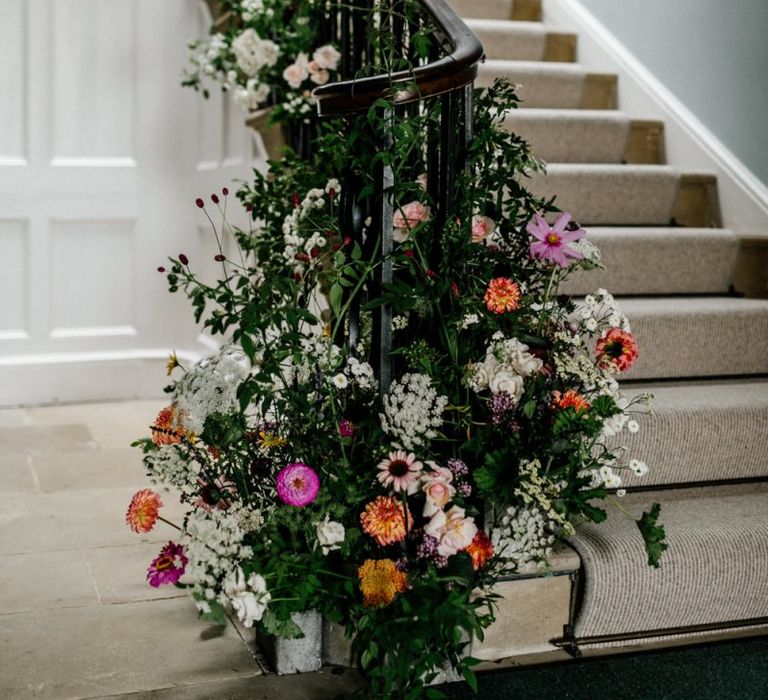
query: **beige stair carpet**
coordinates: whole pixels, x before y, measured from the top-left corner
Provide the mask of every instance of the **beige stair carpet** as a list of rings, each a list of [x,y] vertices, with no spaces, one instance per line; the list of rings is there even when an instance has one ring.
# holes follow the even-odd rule
[[[489,60],[480,65],[479,72],[475,83],[476,87],[489,87],[498,77],[502,77],[519,86],[518,94],[521,100],[521,107],[578,109],[582,102],[586,73],[579,64],[529,61]]]

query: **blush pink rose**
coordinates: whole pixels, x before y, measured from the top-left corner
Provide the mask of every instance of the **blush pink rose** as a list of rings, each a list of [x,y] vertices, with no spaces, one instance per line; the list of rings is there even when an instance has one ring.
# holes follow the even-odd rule
[[[472,219],[472,227],[471,238],[474,243],[483,243],[486,238],[495,230],[495,222],[490,217],[475,215]]]

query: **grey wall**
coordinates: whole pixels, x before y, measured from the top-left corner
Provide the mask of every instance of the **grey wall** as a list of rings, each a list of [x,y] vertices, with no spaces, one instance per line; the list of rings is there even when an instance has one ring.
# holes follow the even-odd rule
[[[764,183],[768,184],[768,0],[581,0],[582,4],[603,24]]]

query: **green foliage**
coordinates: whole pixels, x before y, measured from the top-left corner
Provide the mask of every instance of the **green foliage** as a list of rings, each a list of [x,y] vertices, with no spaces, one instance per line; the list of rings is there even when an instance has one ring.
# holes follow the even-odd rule
[[[641,517],[636,522],[642,536],[648,558],[648,564],[655,568],[659,567],[662,554],[668,547],[664,526],[657,523],[660,513],[660,504],[654,503],[649,511],[644,512]]]

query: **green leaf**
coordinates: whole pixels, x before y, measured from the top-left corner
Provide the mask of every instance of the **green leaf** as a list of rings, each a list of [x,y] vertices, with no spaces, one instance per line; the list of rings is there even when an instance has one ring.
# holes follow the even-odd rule
[[[303,638],[304,634],[300,627],[294,622],[290,618],[282,620],[278,619],[274,612],[268,609],[265,612],[261,622],[266,633],[282,638],[289,639],[294,639]]]
[[[334,314],[337,318],[340,316],[341,302],[343,293],[343,289],[341,285],[335,282],[331,287],[329,293],[329,302]]]
[[[657,521],[660,514],[660,504],[654,503],[649,512],[644,512],[640,519],[636,521],[642,536],[648,558],[648,564],[655,568],[659,567],[662,553],[669,547],[665,540],[666,536],[664,525],[659,525]]]
[[[523,409],[523,413],[528,419],[532,418],[535,412],[536,406],[536,402],[533,400],[529,400],[524,404]]]

